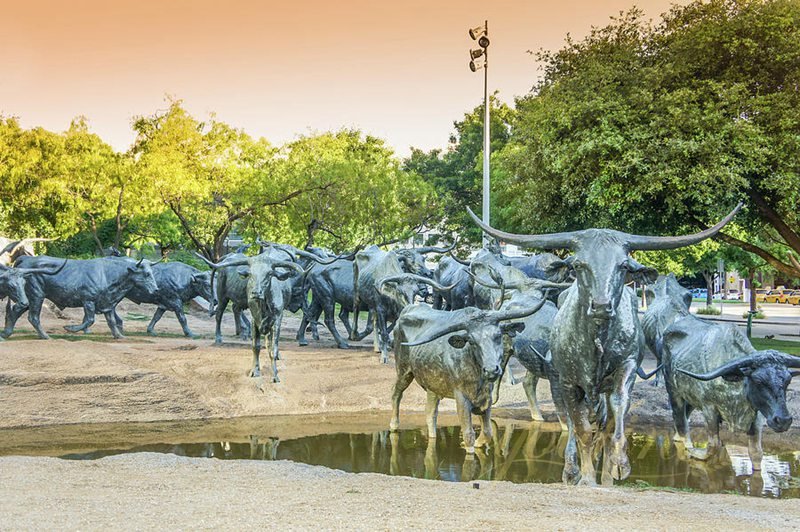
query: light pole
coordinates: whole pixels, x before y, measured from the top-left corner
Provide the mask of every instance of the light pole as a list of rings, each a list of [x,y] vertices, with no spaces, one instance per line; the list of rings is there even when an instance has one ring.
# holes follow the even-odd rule
[[[488,92],[488,49],[490,42],[488,36],[488,19],[483,25],[469,30],[469,35],[473,40],[477,40],[480,48],[470,50],[470,61],[469,66],[471,71],[475,72],[482,68],[484,72],[484,131],[483,138],[484,142],[483,157],[483,183],[482,206],[482,219],[485,224],[490,225],[490,114]],[[488,243],[489,237],[484,233],[484,244]],[[475,61],[483,56],[483,62]]]

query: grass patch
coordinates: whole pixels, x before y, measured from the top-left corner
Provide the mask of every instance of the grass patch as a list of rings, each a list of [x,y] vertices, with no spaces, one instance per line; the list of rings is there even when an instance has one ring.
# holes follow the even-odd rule
[[[757,350],[761,350],[772,349],[784,352],[790,354],[800,356],[800,342],[760,338],[751,338],[751,342]]]
[[[618,485],[619,486],[636,489],[642,491],[654,491],[680,493],[697,493],[698,491],[692,488],[686,487],[676,487],[658,486],[641,479],[638,479],[634,481],[628,481]]]
[[[720,315],[722,311],[719,307],[715,306],[710,306],[708,307],[701,307],[697,309],[696,314],[703,315]]]
[[[125,317],[125,320],[138,321],[149,321],[150,317],[150,316],[144,314],[132,312],[128,312]]]

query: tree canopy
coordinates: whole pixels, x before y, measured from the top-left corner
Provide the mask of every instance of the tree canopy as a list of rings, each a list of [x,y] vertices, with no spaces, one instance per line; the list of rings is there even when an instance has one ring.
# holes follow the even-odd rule
[[[595,29],[582,41],[569,40],[561,50],[535,54],[545,67],[542,78],[531,93],[518,99],[510,142],[499,158],[504,169],[498,191],[503,227],[522,232],[558,231],[600,225],[638,233],[674,233],[695,230],[717,220],[740,200],[746,200],[747,209],[735,220],[743,235],[737,239],[728,229],[718,239],[759,255],[774,268],[791,277],[800,276],[800,246],[798,208],[800,201],[800,18],[800,4],[790,0],[710,0],[673,7],[656,26],[645,21],[637,8],[622,14],[605,27]]]

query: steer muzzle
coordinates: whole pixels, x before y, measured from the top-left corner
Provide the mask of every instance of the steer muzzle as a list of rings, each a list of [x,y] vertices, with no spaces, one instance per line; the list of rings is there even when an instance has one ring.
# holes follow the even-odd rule
[[[488,381],[493,382],[497,380],[502,376],[503,370],[500,365],[496,365],[492,368],[483,368],[484,376]]]
[[[606,321],[611,319],[614,315],[614,310],[610,301],[606,299],[595,299],[592,300],[589,308],[588,315],[595,320],[600,321]]]
[[[767,419],[767,423],[770,428],[776,432],[784,432],[789,429],[792,423],[793,419],[790,415],[789,416],[787,411],[784,415],[778,414],[772,416]]]

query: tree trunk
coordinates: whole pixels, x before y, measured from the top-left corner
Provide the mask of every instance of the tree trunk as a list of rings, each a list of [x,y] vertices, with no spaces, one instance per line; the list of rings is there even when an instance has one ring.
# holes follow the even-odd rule
[[[704,271],[703,276],[706,282],[707,294],[706,302],[706,306],[708,307],[712,306],[713,302],[713,282],[714,276],[713,272],[708,271]]]
[[[96,222],[94,217],[90,216],[91,233],[97,249],[99,256],[104,256],[104,251],[103,246],[98,236]]]

